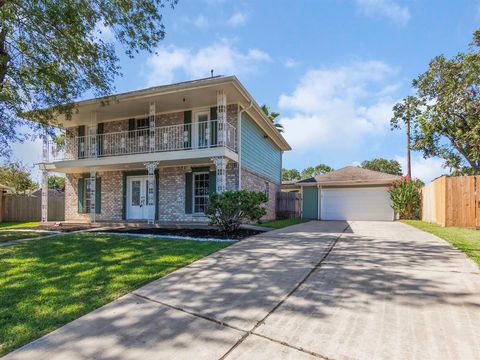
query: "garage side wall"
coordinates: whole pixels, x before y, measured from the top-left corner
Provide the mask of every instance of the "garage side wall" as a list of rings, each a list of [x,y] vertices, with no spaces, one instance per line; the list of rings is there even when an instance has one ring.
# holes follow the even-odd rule
[[[303,196],[302,197],[302,218],[307,219],[318,219],[318,189],[316,186],[312,186],[308,187],[304,186],[302,192]]]

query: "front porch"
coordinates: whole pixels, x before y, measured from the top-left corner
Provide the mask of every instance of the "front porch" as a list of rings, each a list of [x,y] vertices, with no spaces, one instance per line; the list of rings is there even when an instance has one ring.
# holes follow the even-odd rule
[[[170,226],[206,225],[208,221],[203,212],[208,202],[208,198],[210,193],[238,189],[238,164],[223,158],[213,158],[209,163],[180,166],[173,166],[161,167],[156,162],[146,163],[142,169],[123,170],[95,169],[94,173],[66,173],[65,206],[65,217],[66,223],[97,223],[106,226],[119,225],[136,226],[153,225],[157,227]]]

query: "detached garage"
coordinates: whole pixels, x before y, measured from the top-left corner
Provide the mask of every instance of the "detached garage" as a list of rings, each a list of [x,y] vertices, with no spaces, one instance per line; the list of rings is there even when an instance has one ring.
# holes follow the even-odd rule
[[[394,220],[394,213],[386,186],[399,178],[398,176],[369,170],[353,166],[350,166],[298,182],[301,187],[302,195],[302,218],[309,219],[332,220],[366,220],[389,221]]]

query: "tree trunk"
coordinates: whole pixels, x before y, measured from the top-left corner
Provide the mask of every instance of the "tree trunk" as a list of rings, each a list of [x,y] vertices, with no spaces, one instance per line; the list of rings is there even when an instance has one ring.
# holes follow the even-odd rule
[[[6,29],[1,29],[0,32],[0,90],[4,88],[3,87],[4,82],[7,72],[8,64],[10,60],[10,56],[7,52],[6,45],[6,36],[7,32]],[[1,6],[2,5],[0,1],[0,8]]]

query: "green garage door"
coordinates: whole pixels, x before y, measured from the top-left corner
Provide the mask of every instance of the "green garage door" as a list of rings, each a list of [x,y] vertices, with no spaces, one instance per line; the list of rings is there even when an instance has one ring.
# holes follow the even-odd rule
[[[313,186],[311,187],[303,187],[303,218],[308,219],[318,219],[318,191],[317,187]]]

